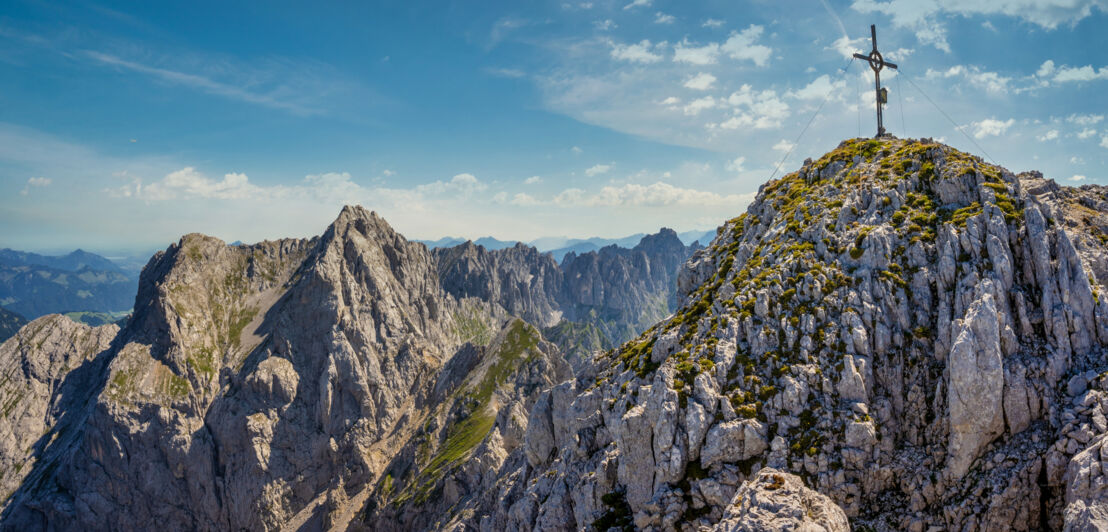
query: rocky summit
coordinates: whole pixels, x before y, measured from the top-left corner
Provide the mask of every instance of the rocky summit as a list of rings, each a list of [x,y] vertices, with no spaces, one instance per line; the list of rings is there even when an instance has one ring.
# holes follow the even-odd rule
[[[3,529],[326,530],[1018,530],[1108,530],[1108,301],[1100,299],[1108,273],[1108,188],[1064,188],[1034,172],[1018,174],[931,140],[853,139],[788,175],[765,184],[745,213],[723,224],[708,248],[688,248],[668,229],[645,238],[632,250],[612,247],[556,261],[524,244],[492,251],[472,243],[433,250],[404,238],[373,212],[348,206],[320,238],[234,245],[194,233],[152,258],[142,274],[132,316],[125,324],[93,328],[53,314],[30,322],[0,347],[0,488],[4,489]]]

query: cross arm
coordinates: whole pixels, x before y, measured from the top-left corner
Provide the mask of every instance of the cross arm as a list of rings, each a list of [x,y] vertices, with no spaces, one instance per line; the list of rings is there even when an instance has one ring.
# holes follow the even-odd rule
[[[853,56],[855,58],[867,61],[868,61],[870,56],[857,53],[854,53]]]
[[[883,61],[884,66],[887,67],[894,69],[896,69],[898,68],[896,64],[885,61]]]

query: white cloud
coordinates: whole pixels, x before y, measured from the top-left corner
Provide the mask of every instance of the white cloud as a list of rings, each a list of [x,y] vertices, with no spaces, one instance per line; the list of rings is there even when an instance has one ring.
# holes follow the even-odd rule
[[[609,19],[599,20],[594,22],[594,26],[601,31],[607,31],[614,28],[618,27],[613,20]]]
[[[437,195],[450,193],[451,194],[460,194],[463,196],[468,196],[476,192],[484,191],[488,186],[470,173],[455,174],[450,181],[437,181],[415,187],[416,192],[422,194]]]
[[[28,195],[32,187],[39,188],[48,186],[52,184],[52,179],[44,177],[30,177],[25,186],[21,191],[20,194],[25,196]]]
[[[628,10],[637,7],[647,7],[652,4],[652,0],[634,0],[628,4],[623,7],[624,10]]]
[[[1074,175],[1068,180],[1073,181],[1082,181],[1088,178],[1084,175]]]
[[[783,152],[787,152],[791,150],[795,147],[795,144],[784,139],[782,139],[771,148],[777,151]]]
[[[744,172],[745,157],[741,156],[735,159],[727,162],[726,169],[732,172],[739,173]]]
[[[650,41],[645,39],[636,44],[632,44],[626,45],[622,44],[612,43],[611,57],[618,60],[642,63],[654,63],[661,60],[662,56],[655,52],[654,50],[664,49],[665,42],[652,45]]]
[[[1085,115],[1072,114],[1066,118],[1067,122],[1081,126],[1088,126],[1095,125],[1104,120],[1104,115],[1087,114]]]
[[[152,201],[179,199],[246,199],[259,195],[262,191],[256,186],[250,183],[248,177],[241,173],[228,173],[219,181],[204,176],[193,167],[186,167],[166,175],[162,180],[150,184],[144,187],[139,182],[135,187],[133,196]]]
[[[1103,0],[935,0],[924,2],[917,0],[854,0],[850,7],[861,13],[879,12],[890,16],[895,26],[912,29],[920,41],[948,52],[950,48],[946,40],[946,29],[941,20],[942,15],[958,15],[965,16],[998,14],[1019,18],[1047,29],[1053,29],[1062,24],[1074,23],[1091,15],[1094,9],[1104,12],[1108,7]]]
[[[612,165],[606,164],[597,164],[585,170],[586,176],[591,177],[604,174],[608,172],[612,167]]]
[[[543,203],[529,194],[523,193],[517,193],[509,197],[506,192],[500,192],[492,197],[494,203],[521,206],[531,206],[542,205]]]
[[[1108,148],[1108,136],[1105,136],[1101,138],[1100,146],[1106,148]]]
[[[1078,156],[1071,156],[1069,160],[1071,164],[1083,165],[1085,163],[1084,159]]]
[[[1075,134],[1078,139],[1084,140],[1094,136],[1097,134],[1097,130],[1093,128],[1086,128],[1079,132]]]
[[[673,61],[678,62],[699,65],[715,64],[720,53],[720,45],[716,43],[710,43],[704,46],[694,46],[690,45],[689,41],[685,40],[675,46]]]
[[[390,177],[396,174],[395,173],[395,172],[389,169],[386,169],[382,171],[382,175],[386,177]]]
[[[1037,71],[1036,74],[1039,77],[1045,78],[1050,76],[1055,70],[1055,65],[1053,60],[1045,60],[1042,64]]]
[[[1039,141],[1043,142],[1052,140],[1056,140],[1059,136],[1059,130],[1053,129],[1048,131],[1042,135],[1036,137]]]
[[[575,154],[580,154],[584,151],[578,146],[573,146],[572,148],[571,146],[571,151]]]
[[[148,75],[167,83],[196,89],[206,93],[245,102],[284,110],[300,115],[318,114],[322,111],[312,104],[305,101],[307,92],[288,86],[281,86],[269,91],[255,90],[264,75],[260,73],[251,73],[253,78],[241,83],[220,81],[208,76],[144,64],[107,53],[85,50],[82,55],[98,64]],[[300,78],[297,73],[282,73],[290,78]],[[308,72],[305,76],[322,76]],[[321,93],[324,88],[317,88]]]
[[[851,40],[848,36],[844,35],[832,43],[828,48],[836,51],[846,58],[852,58],[854,53],[864,53],[868,45],[869,38],[862,37]]]
[[[716,206],[733,207],[737,210],[749,202],[753,194],[734,194],[722,195],[714,192],[676,187],[665,182],[659,181],[649,185],[629,183],[618,186],[605,186],[595,195],[587,195],[582,189],[568,189],[556,196],[555,203],[564,206],[604,207],[631,206],[663,207],[668,206],[703,207]]]
[[[782,120],[791,115],[789,106],[778,98],[778,93],[772,90],[754,91],[750,85],[743,85],[740,90],[732,93],[727,100],[728,104],[736,108],[734,115],[728,119],[718,124],[717,127],[727,130],[733,130],[745,127],[750,127],[754,129],[770,129],[782,127]]]
[[[683,110],[685,115],[691,116],[695,116],[704,110],[714,108],[717,104],[716,100],[711,96],[707,96],[705,97],[699,98],[692,101],[685,105]]]
[[[504,78],[517,79],[525,77],[526,73],[522,70],[510,68],[488,68],[484,70],[492,76]]]
[[[721,50],[733,59],[753,61],[758,67],[765,66],[772,52],[771,48],[756,43],[764,31],[764,27],[757,25],[752,25],[739,32],[733,32],[726,42],[721,46]]]
[[[585,195],[585,191],[578,188],[571,188],[563,191],[554,197],[554,203],[561,206],[568,206],[579,205],[584,202]]]
[[[675,17],[671,15],[666,14],[662,12],[657,12],[654,22],[657,24],[671,24],[675,22]]]
[[[530,185],[542,183],[543,179],[539,176],[535,175],[537,176],[532,176],[524,180],[524,184]]]
[[[1098,69],[1090,65],[1079,67],[1072,67],[1066,66],[1058,67],[1054,74],[1053,79],[1054,83],[1084,82],[1108,79],[1108,67],[1102,67]]]
[[[939,71],[931,69],[927,70],[925,77],[929,79],[961,77],[966,80],[973,86],[980,88],[992,93],[1007,93],[1011,78],[1002,76],[995,72],[984,71],[976,66],[955,65],[944,71]]]
[[[684,82],[683,86],[690,89],[703,91],[712,88],[717,79],[716,77],[709,73],[701,72],[689,78]]]
[[[670,96],[657,103],[661,105],[673,108],[681,103],[681,99],[674,96]]]
[[[1006,121],[1002,121],[990,118],[974,123],[976,130],[973,137],[980,139],[989,136],[996,136],[1003,135],[1015,122],[1014,118]]]
[[[845,80],[839,79],[838,81],[832,82],[830,77],[826,74],[820,76],[801,89],[795,91],[791,91],[787,94],[791,97],[804,100],[814,100],[819,101],[825,99],[833,90],[840,90],[844,88],[846,84]]]
[[[703,22],[702,27],[717,28],[721,27],[725,24],[724,20],[709,18]]]

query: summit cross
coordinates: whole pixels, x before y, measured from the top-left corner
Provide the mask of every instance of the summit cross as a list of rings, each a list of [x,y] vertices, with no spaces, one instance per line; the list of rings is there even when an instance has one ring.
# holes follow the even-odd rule
[[[876,99],[877,122],[878,130],[875,138],[879,138],[886,135],[886,131],[883,125],[882,106],[887,104],[887,90],[881,87],[880,78],[880,72],[884,67],[888,67],[892,69],[898,69],[897,65],[893,63],[885,61],[883,57],[879,52],[877,47],[876,32],[875,25],[871,25],[872,51],[867,55],[856,53],[852,54],[854,58],[861,59],[868,62],[875,75]]]

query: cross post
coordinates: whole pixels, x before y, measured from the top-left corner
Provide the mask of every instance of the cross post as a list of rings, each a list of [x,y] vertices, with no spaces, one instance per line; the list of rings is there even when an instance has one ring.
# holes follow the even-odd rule
[[[872,51],[867,55],[856,53],[852,54],[854,58],[861,59],[868,62],[875,75],[875,89],[878,132],[875,138],[886,136],[886,131],[883,125],[882,106],[887,103],[887,91],[883,91],[880,82],[880,72],[885,66],[894,69],[898,68],[896,64],[885,61],[883,57],[878,50],[877,46],[875,25],[871,25],[871,29]]]

